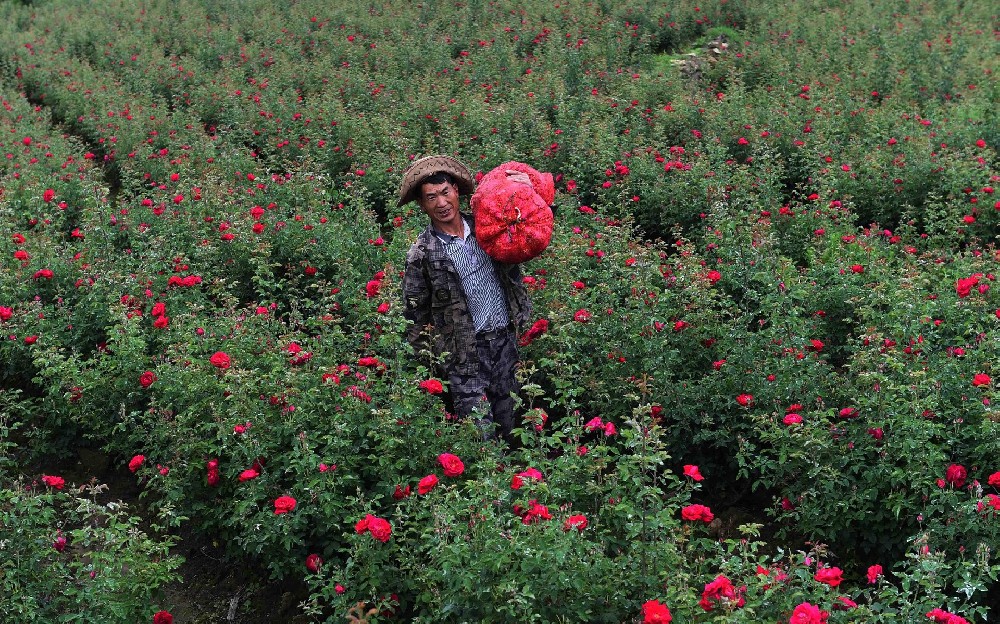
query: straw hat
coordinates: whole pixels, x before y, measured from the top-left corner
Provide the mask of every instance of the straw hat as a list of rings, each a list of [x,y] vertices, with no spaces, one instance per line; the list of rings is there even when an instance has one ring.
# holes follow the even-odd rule
[[[426,178],[438,172],[444,172],[449,174],[455,179],[460,195],[469,195],[475,190],[475,183],[473,177],[467,167],[455,158],[448,156],[438,155],[421,158],[413,162],[404,172],[399,191],[399,200],[397,206],[402,206],[418,198],[421,182]]]

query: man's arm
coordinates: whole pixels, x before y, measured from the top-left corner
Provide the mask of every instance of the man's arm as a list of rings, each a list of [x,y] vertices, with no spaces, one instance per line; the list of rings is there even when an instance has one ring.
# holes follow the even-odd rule
[[[431,286],[428,282],[428,275],[425,269],[425,256],[423,251],[415,245],[408,253],[404,273],[402,285],[404,310],[403,315],[405,319],[411,322],[406,331],[406,338],[417,351],[428,347],[427,340],[426,327],[431,321]]]

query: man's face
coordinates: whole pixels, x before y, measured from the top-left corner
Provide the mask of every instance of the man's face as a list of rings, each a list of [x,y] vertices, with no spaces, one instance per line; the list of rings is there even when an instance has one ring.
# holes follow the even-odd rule
[[[434,225],[443,230],[449,226],[454,226],[460,220],[459,207],[459,195],[458,190],[452,183],[445,182],[438,184],[425,183],[421,185],[418,203],[429,217]]]

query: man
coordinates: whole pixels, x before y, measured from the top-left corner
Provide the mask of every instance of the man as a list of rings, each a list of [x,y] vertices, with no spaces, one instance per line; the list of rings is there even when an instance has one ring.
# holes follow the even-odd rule
[[[514,425],[512,392],[520,390],[513,375],[518,362],[516,341],[519,327],[525,325],[531,314],[531,305],[523,285],[519,265],[506,265],[493,260],[480,248],[475,238],[475,224],[471,216],[459,210],[460,196],[472,194],[475,184],[469,171],[459,160],[446,156],[430,156],[415,161],[404,174],[400,189],[399,206],[415,201],[431,220],[408,251],[403,279],[404,317],[413,323],[407,330],[407,338],[417,351],[427,348],[436,356],[443,356],[443,376],[447,377],[455,414],[463,419],[477,410],[477,423],[486,439],[495,439],[497,425],[507,439]],[[512,181],[529,184],[528,175],[510,170],[507,174]]]

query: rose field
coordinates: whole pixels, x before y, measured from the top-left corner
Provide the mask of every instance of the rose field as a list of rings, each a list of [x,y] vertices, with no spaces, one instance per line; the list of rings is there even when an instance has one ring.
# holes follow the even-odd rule
[[[0,5],[0,622],[327,622],[966,623],[991,621],[1000,608],[1000,370],[1000,169],[1000,20],[994,4],[969,0],[531,0],[505,1],[24,0]],[[437,360],[406,342],[401,283],[406,253],[428,219],[416,204],[395,207],[403,171],[417,156],[453,154],[479,175],[509,160],[527,163],[556,179],[555,232],[546,252],[521,266],[535,324],[521,328],[516,443],[484,442],[474,423],[452,417]],[[212,613],[184,606],[198,584],[185,571],[193,564],[245,573],[244,599]],[[281,617],[260,612],[271,598],[286,597]]]

